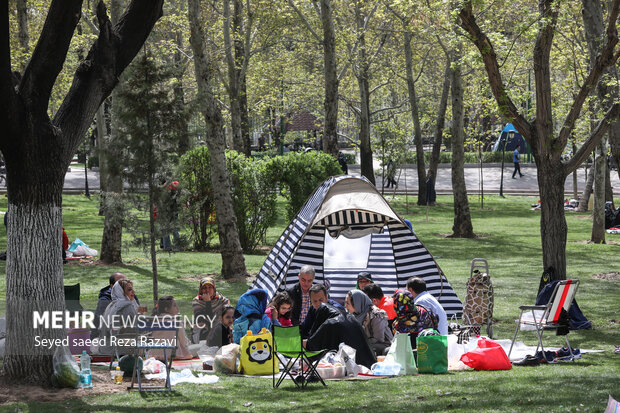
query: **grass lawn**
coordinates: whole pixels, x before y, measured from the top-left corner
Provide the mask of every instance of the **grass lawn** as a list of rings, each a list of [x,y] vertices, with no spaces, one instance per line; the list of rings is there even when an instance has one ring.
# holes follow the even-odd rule
[[[7,411],[91,411],[106,412],[147,410],[155,412],[200,411],[218,412],[237,411],[350,411],[356,409],[367,411],[421,411],[550,412],[603,411],[609,394],[620,400],[620,355],[613,353],[614,345],[620,345],[620,281],[592,278],[592,274],[620,272],[620,235],[608,235],[606,245],[587,245],[591,229],[589,214],[572,213],[567,213],[568,230],[567,269],[569,277],[582,281],[576,297],[583,312],[594,324],[593,330],[571,332],[569,338],[575,348],[606,350],[602,353],[585,354],[582,359],[573,363],[540,366],[536,368],[516,367],[511,371],[483,372],[466,371],[434,376],[424,375],[369,381],[328,382],[327,389],[315,386],[304,392],[295,390],[291,382],[274,391],[269,380],[221,376],[217,385],[179,385],[172,395],[117,394],[83,397],[85,391],[75,391],[78,398],[56,403],[17,403],[0,407]],[[488,259],[495,292],[494,333],[497,338],[512,338],[519,305],[534,303],[542,268],[539,225],[540,211],[529,211],[529,206],[538,200],[531,197],[485,197],[485,210],[480,210],[478,197],[470,197],[470,205],[476,239],[449,239],[453,217],[452,198],[440,195],[438,206],[429,209],[427,222],[425,207],[417,207],[411,197],[408,209],[403,197],[387,198],[397,212],[411,220],[416,233],[436,259],[460,298],[465,299],[465,284],[472,259],[478,257]],[[90,264],[71,263],[64,266],[65,284],[82,283],[82,305],[90,309],[110,273],[120,270],[133,280],[142,302],[152,308],[150,262],[141,250],[130,249],[124,252],[125,265],[112,267]],[[216,252],[159,253],[159,293],[175,295],[184,312],[188,311],[202,274],[218,273],[221,260]],[[77,236],[96,250],[100,248],[103,219],[97,215],[98,200],[79,196],[64,196],[64,225],[71,241]],[[246,281],[229,282],[218,280],[218,290],[235,302],[248,286]],[[266,256],[262,254],[246,255],[246,266],[255,275]],[[268,243],[273,244],[287,223],[282,217],[276,226],[268,231]],[[561,346],[564,339],[548,333],[546,343]],[[520,333],[520,338],[530,345],[536,342],[534,333]],[[5,237],[1,229],[0,251],[4,250]],[[6,210],[6,197],[0,200],[0,210]],[[4,277],[0,277],[0,292],[4,291]],[[5,270],[5,262],[0,260],[0,272]]]

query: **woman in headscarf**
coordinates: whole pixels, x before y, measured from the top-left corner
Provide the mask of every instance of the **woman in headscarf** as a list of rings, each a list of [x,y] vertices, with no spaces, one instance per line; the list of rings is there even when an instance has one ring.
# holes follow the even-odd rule
[[[393,296],[394,306],[396,317],[393,323],[393,329],[397,332],[409,334],[412,346],[412,348],[416,349],[416,338],[421,331],[428,328],[438,329],[438,320],[437,316],[421,305],[414,305],[414,298],[410,292],[403,289],[398,289]]]
[[[338,309],[327,303],[323,303],[316,311],[316,317],[310,333],[310,337],[305,342],[305,348],[311,351],[316,351],[324,349],[335,350],[339,350],[339,344],[343,342],[356,350],[355,362],[369,368],[376,362],[376,358],[372,350],[369,342],[360,324],[353,315],[349,314],[344,315]]]
[[[133,321],[137,315],[139,306],[135,299],[135,293],[132,282],[128,279],[121,279],[114,284],[111,290],[111,295],[112,301],[107,307],[103,315],[104,322],[100,323],[100,333],[99,337],[105,339],[105,345],[100,346],[98,350],[100,354],[112,354],[115,350],[110,344],[110,331],[114,325],[129,326]]]
[[[225,306],[230,304],[229,300],[216,291],[215,283],[212,278],[207,277],[200,280],[198,295],[193,300],[193,311],[196,322],[196,326],[193,330],[192,338],[194,343],[198,343],[201,340],[205,340],[212,329],[219,325],[223,311]]]
[[[383,355],[390,346],[393,338],[392,332],[389,327],[388,320],[386,312],[373,305],[369,297],[363,292],[357,289],[349,291],[345,299],[345,307],[349,313],[353,315],[362,326],[370,342],[374,352],[378,355]]]

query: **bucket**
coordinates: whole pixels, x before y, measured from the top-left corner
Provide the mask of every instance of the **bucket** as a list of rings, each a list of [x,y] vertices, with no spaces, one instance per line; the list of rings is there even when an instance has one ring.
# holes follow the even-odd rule
[[[90,330],[86,328],[75,328],[73,329],[68,329],[68,333],[69,349],[72,355],[81,354],[84,350],[88,353],[90,353]]]

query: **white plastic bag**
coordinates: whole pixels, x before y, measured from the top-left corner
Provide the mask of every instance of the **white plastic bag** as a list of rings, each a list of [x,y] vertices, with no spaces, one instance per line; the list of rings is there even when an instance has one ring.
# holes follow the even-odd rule
[[[222,347],[218,352],[217,352],[213,366],[215,372],[221,372],[227,374],[233,374],[237,372],[237,360],[239,353],[240,345],[232,343]]]
[[[346,367],[346,376],[355,376],[361,373],[369,370],[363,366],[359,366],[355,361],[356,351],[355,349],[343,343],[340,343],[338,353],[337,351],[336,358]]]
[[[157,374],[162,372],[165,373],[166,371],[166,365],[162,362],[152,357],[150,358],[149,358],[144,362],[142,372],[145,374]]]
[[[98,251],[89,247],[85,245],[78,245],[73,252],[73,256],[75,257],[82,256],[96,256],[98,255]]]

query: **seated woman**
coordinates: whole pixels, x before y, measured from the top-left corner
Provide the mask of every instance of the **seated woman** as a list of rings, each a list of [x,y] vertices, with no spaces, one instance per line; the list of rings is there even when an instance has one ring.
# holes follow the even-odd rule
[[[176,302],[173,296],[165,296],[160,298],[152,315],[158,317],[159,323],[163,326],[174,323],[174,317],[180,313]],[[188,347],[189,341],[182,327],[178,327],[176,334],[176,346],[174,360],[184,360],[193,359]],[[175,338],[175,330],[156,330],[151,333],[151,338],[156,339],[160,339],[171,340]],[[153,357],[160,360],[164,360],[164,349],[150,349],[147,354],[147,358]],[[170,350],[166,350],[170,358]]]
[[[225,306],[231,304],[228,299],[217,292],[213,279],[207,277],[200,280],[199,290],[198,294],[193,300],[192,307],[193,305],[194,318],[196,320],[196,325],[193,330],[192,339],[195,344],[201,340],[205,340],[208,336],[211,330],[219,325],[223,310]]]
[[[397,332],[409,334],[411,342],[412,348],[416,349],[416,338],[421,331],[428,328],[438,329],[438,317],[423,306],[414,304],[414,298],[408,290],[398,289],[393,296],[394,306],[396,317],[393,324],[394,331]]]
[[[265,314],[269,316],[273,325],[284,327],[292,327],[291,316],[292,300],[287,292],[283,291],[276,294],[266,309]]]
[[[251,289],[241,296],[237,304],[234,315],[233,330],[233,338],[235,343],[239,344],[242,337],[246,335],[247,331],[252,331],[255,335],[263,328],[270,330],[272,325],[270,317],[265,314],[267,303],[267,291],[262,289]]]
[[[389,327],[388,320],[386,312],[373,305],[369,297],[363,292],[357,289],[349,291],[345,299],[345,307],[350,314],[352,314],[363,327],[364,331],[368,338],[372,348],[376,355],[383,355],[390,346],[393,338],[393,334]]]
[[[344,315],[337,309],[329,304],[323,303],[316,311],[316,318],[310,333],[310,337],[304,342],[305,348],[311,351],[316,351],[324,349],[334,350],[338,350],[339,344],[343,342],[356,350],[355,362],[369,368],[377,361],[361,325],[352,315],[348,314]]]
[[[207,346],[212,347],[221,347],[229,344],[233,342],[232,326],[234,321],[234,307],[228,305],[224,307],[220,321],[219,327],[213,328],[207,339]]]
[[[114,354],[114,348],[110,344],[110,338],[111,330],[113,325],[128,325],[128,320],[130,320],[138,314],[139,306],[135,299],[135,293],[132,281],[128,279],[123,279],[116,282],[111,289],[111,296],[112,300],[105,310],[103,317],[107,322],[100,323],[100,338],[105,338],[106,345],[99,346],[99,349],[93,349],[94,353],[107,354]],[[120,350],[119,354],[124,354]]]

